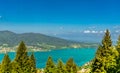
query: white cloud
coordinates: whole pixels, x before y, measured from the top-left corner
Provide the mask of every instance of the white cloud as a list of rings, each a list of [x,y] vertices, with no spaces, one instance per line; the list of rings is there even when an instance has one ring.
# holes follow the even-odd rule
[[[84,30],[83,33],[91,33],[91,31],[89,30]]]
[[[93,31],[95,30],[91,31],[91,33],[98,33],[98,31]]]
[[[83,33],[94,33],[92,34],[99,33],[104,33],[104,31],[100,31],[92,30],[84,30]]]

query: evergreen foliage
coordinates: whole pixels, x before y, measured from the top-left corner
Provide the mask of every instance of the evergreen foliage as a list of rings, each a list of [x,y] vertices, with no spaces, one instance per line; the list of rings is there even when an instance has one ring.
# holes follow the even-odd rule
[[[91,72],[94,73],[115,73],[116,71],[117,64],[116,63],[116,58],[118,57],[118,53],[116,49],[112,46],[112,43],[110,34],[108,30],[107,29],[104,37],[102,41],[102,43],[99,47],[97,51],[96,56],[94,60],[92,65],[92,69]]]
[[[107,29],[103,39],[102,42],[102,46],[105,47],[107,48],[105,49],[107,49],[112,46],[112,42],[110,33],[108,29]]]
[[[63,64],[62,60],[59,59],[58,61],[57,68],[57,73],[66,73],[64,64]]]
[[[31,69],[31,73],[36,73],[36,63],[35,58],[33,52],[29,59],[30,69]]]
[[[36,73],[35,60],[35,59],[33,54],[29,57],[27,53],[27,49],[23,41],[22,41],[19,46],[17,50],[16,56],[15,59],[12,63],[12,69],[13,67],[12,72],[15,73]]]
[[[56,73],[56,68],[54,63],[52,59],[52,57],[49,57],[47,61],[44,73]]]
[[[72,58],[71,58],[67,61],[66,65],[66,69],[67,73],[77,73],[77,67]]]
[[[27,49],[23,41],[22,41],[19,46],[17,50],[16,55],[14,62],[16,66],[15,65],[14,71],[17,72],[27,73],[29,69],[29,61],[28,63],[29,58],[27,54]]]
[[[118,58],[117,59],[117,72],[115,73],[120,73],[120,37],[119,35],[117,43],[116,48],[119,54]]]
[[[119,54],[120,52],[120,37],[119,35],[117,43],[116,48]]]
[[[72,58],[70,58],[67,62],[65,66],[62,61],[63,60],[60,60],[59,58],[58,63],[59,64],[55,65],[51,57],[49,57],[47,61],[44,73],[77,73],[77,67]]]
[[[2,62],[1,67],[0,73],[12,73],[11,70],[12,69],[11,66],[11,61],[8,55],[6,53],[5,55]]]

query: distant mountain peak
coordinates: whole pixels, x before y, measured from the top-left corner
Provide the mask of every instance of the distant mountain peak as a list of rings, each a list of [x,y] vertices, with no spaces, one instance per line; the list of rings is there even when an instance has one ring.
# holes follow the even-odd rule
[[[6,33],[11,34],[9,33],[15,34],[15,33],[8,30],[3,30],[5,31],[0,31],[0,33]]]

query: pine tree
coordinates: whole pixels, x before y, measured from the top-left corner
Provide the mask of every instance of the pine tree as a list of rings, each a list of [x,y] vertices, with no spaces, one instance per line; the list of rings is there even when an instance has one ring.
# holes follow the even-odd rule
[[[8,55],[6,53],[5,55],[2,62],[1,66],[1,70],[0,73],[12,73],[11,70],[12,69],[11,66],[11,61]]]
[[[112,42],[109,30],[107,29],[103,39],[102,42],[102,46],[105,47],[107,48],[105,49],[110,49],[108,48],[112,46]]]
[[[67,73],[76,73],[77,71],[77,67],[72,58],[71,58],[67,61],[66,65],[66,69]]]
[[[73,60],[71,57],[66,63],[66,69],[67,73],[71,73],[72,72]]]
[[[27,49],[23,41],[22,41],[19,46],[17,50],[16,56],[15,59],[12,64],[13,64],[13,72],[15,73],[19,73],[17,72],[22,73],[29,73],[30,69],[29,68],[29,58],[27,54]]]
[[[57,73],[66,73],[64,65],[62,61],[62,60],[59,59],[58,61],[57,68]]]
[[[73,69],[73,73],[77,73],[77,66],[74,62],[72,69]]]
[[[118,58],[117,59],[117,72],[115,73],[120,73],[120,37],[119,35],[117,43],[116,48],[119,54]]]
[[[119,35],[117,43],[116,48],[120,56],[120,37]]]
[[[110,33],[107,29],[104,37],[102,41],[102,44],[100,45],[96,54],[96,56],[93,62],[92,67],[92,71],[90,72],[97,73],[115,73],[116,69],[116,64],[117,66],[116,61],[116,59],[118,55],[117,51],[116,50],[112,45],[112,43]]]
[[[105,69],[104,68],[104,64],[102,56],[102,50],[103,52],[102,47],[101,45],[100,45],[96,53],[96,56],[94,60],[92,61],[94,61],[92,65],[92,71],[90,72],[95,73],[106,73]]]
[[[0,73],[1,73],[1,62],[0,64]]]
[[[31,72],[29,73],[36,73],[36,63],[35,58],[33,52],[29,59],[30,66],[30,70]]]
[[[53,63],[52,57],[49,57],[47,61],[44,73],[57,73],[56,70],[56,68],[54,62]]]

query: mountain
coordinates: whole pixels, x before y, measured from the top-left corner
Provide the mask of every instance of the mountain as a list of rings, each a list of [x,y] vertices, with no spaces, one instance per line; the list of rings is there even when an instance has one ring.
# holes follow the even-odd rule
[[[70,40],[68,39],[76,41],[80,42],[78,41],[87,42],[93,43],[91,42],[96,43],[100,43],[102,39],[104,36],[105,31],[103,30],[87,29],[89,30],[78,31],[74,32],[70,32],[66,33],[68,32],[61,34],[54,35],[57,37],[60,37],[64,39],[67,39]],[[110,31],[111,33],[111,37],[113,41],[113,43],[115,43],[116,44],[118,37],[120,34],[120,29],[119,31],[120,27],[119,29],[117,28],[118,29],[113,28],[115,29]]]
[[[59,48],[63,47],[61,48],[66,47],[75,47],[73,46],[77,47],[75,46],[84,47],[87,45],[94,46],[91,44],[83,43],[72,41],[59,38],[45,35],[38,33],[27,33],[19,34],[9,31],[0,31],[0,45],[7,44],[8,44],[8,46],[12,47],[17,45],[21,42],[19,41],[24,41],[27,45],[32,46],[43,48]]]

